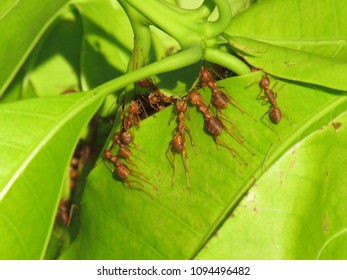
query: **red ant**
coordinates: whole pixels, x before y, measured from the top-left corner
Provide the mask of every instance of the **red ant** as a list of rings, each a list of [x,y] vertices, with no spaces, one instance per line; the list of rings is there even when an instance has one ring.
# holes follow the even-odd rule
[[[135,180],[128,180],[129,176],[132,176],[149,184],[155,188],[157,191],[157,187],[151,183],[150,182],[148,178],[141,173],[131,169],[126,165],[122,163],[118,157],[113,155],[111,151],[112,150],[106,149],[104,152],[104,156],[108,161],[113,163],[115,165],[116,169],[111,171],[113,174],[116,170],[116,175],[131,188],[141,190],[133,185],[135,183],[139,184],[143,189],[144,185],[143,184]]]
[[[129,103],[128,112],[128,118],[129,122],[128,126],[135,126],[139,127],[140,121],[141,109],[141,105],[138,103],[141,101],[134,100]]]
[[[232,98],[224,92],[219,89],[221,88],[217,86],[215,81],[211,73],[206,66],[202,66],[201,71],[200,69],[200,74],[202,81],[202,86],[207,86],[211,89],[212,93],[212,102],[215,107],[216,107],[217,111],[219,114],[236,128],[235,124],[226,116],[225,115],[221,110],[227,108],[229,103],[236,107],[240,112],[245,113],[251,117],[255,120],[255,118],[246,112],[240,107],[239,107],[237,101]]]
[[[142,103],[138,100],[134,100],[129,103],[129,106],[127,111],[128,115],[126,116],[122,115],[122,128],[119,132],[114,133],[114,137],[113,142],[111,147],[118,143],[119,147],[119,151],[117,156],[126,159],[130,163],[135,166],[137,165],[130,159],[131,153],[130,149],[128,147],[133,140],[133,133],[129,130],[134,126],[140,127],[139,126],[141,120],[140,115],[142,113],[141,109]]]
[[[64,198],[62,199],[61,199],[59,203],[57,217],[61,223],[62,224],[67,227],[70,225],[74,208],[76,208],[78,207],[74,204],[72,204],[70,199]]]
[[[154,110],[158,111],[162,110],[174,102],[174,100],[172,96],[168,96],[163,93],[153,81],[149,78],[145,78],[141,80],[136,83],[141,87],[145,89],[149,89],[151,91],[150,92],[147,97],[149,104]]]
[[[240,144],[250,153],[253,155],[255,154],[249,150],[243,143],[243,140],[238,137],[233,133],[231,129],[226,126],[218,117],[212,116],[208,110],[208,108],[203,100],[202,96],[197,91],[193,90],[189,93],[189,99],[191,103],[197,107],[200,112],[204,115],[205,122],[205,126],[207,130],[213,137],[216,142],[221,144],[225,147],[229,149],[234,157],[237,155],[241,158],[244,163],[247,164],[237,152],[220,139],[217,137],[223,132],[223,128]]]
[[[185,124],[185,113],[187,110],[187,103],[186,98],[176,100],[176,110],[178,113],[178,123],[177,130],[174,136],[167,153],[174,172],[172,180],[172,184],[174,184],[175,174],[175,153],[182,154],[186,176],[186,180],[188,189],[190,190],[189,175],[188,158],[186,148],[185,134],[187,131],[191,141],[192,146],[194,146],[191,133],[187,126]]]
[[[129,130],[134,126],[140,127],[139,126],[141,120],[140,115],[142,113],[141,108],[140,101],[136,100],[134,100],[130,102],[128,110],[128,115],[126,116],[122,115],[122,127],[121,132],[116,132],[114,136],[114,143],[116,143],[124,145],[129,145],[133,140],[133,135],[131,131]]]
[[[128,131],[126,131],[122,133],[116,132],[114,135],[114,139],[113,146],[115,143],[119,145],[119,147],[118,156],[125,159],[131,164],[135,166],[138,166],[130,159],[131,153],[131,152],[129,148],[126,146],[130,144],[132,139],[132,134]],[[139,158],[133,155],[135,158],[139,159]]]
[[[282,113],[276,102],[277,96],[275,92],[273,92],[273,90],[269,88],[270,84],[270,82],[269,78],[265,73],[262,78],[259,84],[260,84],[261,89],[264,89],[265,95],[260,95],[261,93],[260,91],[258,98],[261,99],[265,100],[265,102],[269,102],[271,106],[270,108],[264,115],[268,113],[269,113],[270,119],[273,123],[277,124],[281,121],[282,117]]]
[[[127,114],[128,112],[127,116],[124,116],[124,111],[122,117],[123,127],[125,131],[128,131],[131,127],[135,126],[139,128],[141,119],[140,115],[142,114],[142,110],[140,109],[143,109],[144,114],[146,114],[145,110],[141,101],[139,100],[132,100],[129,104]]]

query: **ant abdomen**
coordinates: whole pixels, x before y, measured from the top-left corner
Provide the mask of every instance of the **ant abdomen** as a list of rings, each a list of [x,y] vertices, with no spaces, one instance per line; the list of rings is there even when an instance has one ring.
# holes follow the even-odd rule
[[[214,118],[213,116],[205,120],[205,124],[206,128],[213,136],[217,136],[221,134],[222,132],[222,125],[220,121],[215,117]]]

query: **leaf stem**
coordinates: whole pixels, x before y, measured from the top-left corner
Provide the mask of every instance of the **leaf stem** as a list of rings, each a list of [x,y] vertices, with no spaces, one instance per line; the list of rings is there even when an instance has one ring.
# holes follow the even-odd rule
[[[202,55],[202,50],[201,46],[196,46],[180,52],[148,65],[134,71],[112,80],[92,90],[97,94],[105,96],[121,89],[128,85],[146,77],[160,73],[163,73],[175,70],[183,67],[188,66],[197,62],[201,59]]]
[[[187,48],[195,44],[201,40],[201,36],[198,31],[198,27],[199,23],[195,20],[191,19],[184,14],[180,13],[158,0],[146,0],[145,6],[142,1],[134,0],[118,0],[122,3],[127,3],[137,10],[140,14],[144,16],[148,19],[155,25],[177,40],[182,48]],[[130,18],[131,22],[134,18]]]
[[[162,3],[171,9],[183,15],[188,17],[193,20],[198,20],[205,19],[210,16],[216,6],[213,0],[205,0],[198,8],[194,9],[185,9],[177,6],[165,1],[166,0],[161,0]]]
[[[218,19],[216,21],[212,22],[207,21],[207,22],[203,24],[203,33],[205,38],[212,38],[217,36],[224,32],[226,29],[230,24],[232,17],[232,13],[230,5],[228,1],[226,0],[216,0],[214,1],[218,9],[219,15]]]
[[[227,68],[239,75],[244,75],[250,73],[251,71],[250,67],[248,65],[238,58],[228,53],[218,49],[210,48],[206,48],[204,52],[204,59],[210,62],[218,64]]]

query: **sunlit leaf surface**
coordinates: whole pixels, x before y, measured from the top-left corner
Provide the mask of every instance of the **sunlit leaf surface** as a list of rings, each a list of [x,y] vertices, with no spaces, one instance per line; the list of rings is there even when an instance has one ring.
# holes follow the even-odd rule
[[[346,100],[344,96],[330,94],[306,87],[288,83],[278,91],[278,103],[285,116],[279,125],[275,127],[267,121],[268,104],[262,106],[262,101],[257,99],[260,87],[249,84],[260,79],[262,73],[255,73],[249,76],[228,79],[220,83],[239,103],[240,107],[253,116],[257,121],[245,113],[243,114],[234,107],[227,110],[227,115],[235,124],[234,132],[243,137],[245,148],[225,132],[222,137],[239,155],[234,158],[229,151],[221,146],[218,150],[213,140],[203,129],[204,123],[202,116],[194,107],[190,108],[190,120],[185,120],[191,132],[197,153],[196,156],[187,138],[187,150],[189,162],[189,178],[192,190],[188,191],[183,163],[180,155],[176,155],[175,184],[171,185],[173,171],[166,155],[177,123],[172,120],[172,111],[171,107],[141,122],[140,128],[135,131],[135,143],[138,149],[132,151],[141,161],[134,159],[137,165],[132,167],[151,179],[151,183],[156,186],[157,190],[146,182],[140,181],[144,186],[143,191],[134,190],[121,183],[110,171],[113,167],[103,160],[96,167],[89,176],[82,204],[80,233],[72,247],[63,258],[150,259],[185,259],[194,257],[205,246],[205,242],[214,234],[236,205],[238,200],[258,178],[264,168],[264,161],[268,169],[285,152],[307,135],[345,110]],[[204,94],[208,101],[210,94],[207,89]],[[243,164],[241,157],[247,162],[247,166]],[[247,148],[256,155],[250,155]],[[278,89],[283,82],[279,81]]]
[[[346,124],[347,115],[344,113],[290,149],[257,180],[240,204],[197,257],[201,259],[346,259],[347,225],[347,209],[346,205],[347,193],[346,185],[347,179],[345,169],[347,155],[345,145],[347,134]],[[264,161],[264,168],[268,164]]]
[[[0,125],[1,132],[0,139],[0,224],[0,259],[39,259],[43,257],[55,218],[55,214],[68,164],[81,131],[102,101],[93,94],[81,94],[28,100],[0,105],[0,114],[2,118]]]
[[[347,91],[347,84],[344,73],[347,69],[347,62],[341,62],[340,60],[334,59],[277,46],[264,43],[246,38],[237,37],[230,39],[230,43],[250,65],[256,68],[261,69],[266,72],[280,77],[296,81],[305,82],[340,90]]]
[[[343,0],[326,0],[318,1],[306,0],[294,1],[272,0],[263,0],[258,2],[248,10],[234,18],[227,32],[228,34],[242,37],[246,37],[272,44],[286,47],[306,52],[318,54],[347,61],[347,24],[346,20],[347,12],[346,2]]]

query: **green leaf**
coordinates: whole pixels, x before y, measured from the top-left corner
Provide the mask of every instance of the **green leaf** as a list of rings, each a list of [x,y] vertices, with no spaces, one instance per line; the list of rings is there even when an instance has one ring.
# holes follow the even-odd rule
[[[81,52],[81,72],[82,86],[84,90],[88,90],[117,77],[125,73],[127,68],[128,62],[132,54],[133,40],[133,34],[129,20],[118,2],[105,0],[89,1],[78,2],[75,4],[82,17],[84,34]]]
[[[33,48],[42,35],[59,13],[70,1],[68,0],[60,0],[54,1],[46,0],[42,1],[22,0],[4,0],[0,9],[0,41],[5,43],[1,44],[0,49],[0,59],[2,64],[7,67],[1,67],[0,72],[0,96],[2,94]],[[24,25],[26,31],[22,33]]]
[[[230,37],[230,45],[251,65],[275,76],[291,80],[309,83],[327,87],[334,89],[346,91],[347,89],[347,82],[344,74],[347,69],[347,64],[335,59],[290,49],[269,44],[247,38],[237,37]]]
[[[346,61],[347,57],[347,24],[346,20],[347,12],[347,8],[344,0],[324,0],[320,1],[304,0],[296,1],[286,0],[264,0],[258,2],[247,10],[233,19],[231,24],[226,32],[230,35],[249,38],[271,44],[299,50],[305,52],[313,53]]]
[[[175,185],[171,185],[173,171],[167,156],[168,149],[177,124],[172,119],[172,106],[143,121],[139,129],[134,131],[136,148],[132,152],[142,160],[132,157],[137,166],[131,167],[148,177],[153,185],[132,177],[144,186],[142,191],[135,190],[119,181],[110,171],[113,167],[102,159],[88,178],[82,204],[80,233],[70,249],[66,253],[62,258],[105,259],[185,259],[192,258],[205,247],[205,242],[213,236],[242,196],[259,176],[264,164],[265,158],[268,168],[284,153],[304,137],[345,110],[347,98],[293,83],[287,83],[278,93],[278,104],[285,116],[278,126],[272,127],[267,121],[268,106],[262,106],[262,101],[257,99],[259,87],[247,87],[250,82],[260,79],[261,73],[257,72],[247,76],[228,79],[218,83],[239,102],[239,106],[255,117],[258,121],[231,106],[226,110],[227,117],[231,118],[238,130],[233,131],[238,135],[242,135],[245,147],[241,146],[237,141],[224,132],[221,138],[240,155],[234,158],[229,151],[221,146],[217,149],[212,137],[204,132],[204,121],[201,114],[193,107],[189,108],[191,121],[185,120],[191,132],[197,152],[196,156],[187,139],[187,150],[191,191],[187,190],[185,171],[181,155],[175,155]],[[208,101],[210,93],[207,89],[203,93]],[[255,157],[250,154],[247,149],[255,153]],[[241,157],[249,164],[244,165]],[[133,187],[141,185],[133,183]]]
[[[46,34],[42,38],[37,45],[30,56],[24,67],[26,72],[25,82],[30,84],[35,91],[36,95],[41,97],[46,96],[59,95],[67,91],[72,90],[76,92],[80,91],[80,79],[79,75],[80,69],[80,52],[82,37],[83,37],[81,20],[74,9],[68,10],[57,19]]]
[[[203,259],[347,259],[347,253],[345,247],[347,240],[347,208],[345,202],[347,198],[346,182],[347,178],[345,170],[347,155],[345,144],[347,136],[346,122],[347,116],[346,112],[292,147],[257,180],[236,209],[196,258]]]
[[[1,135],[0,140],[0,187],[0,259],[41,259],[44,255],[55,218],[55,213],[69,162],[81,131],[98,108],[103,97],[92,92],[46,98],[33,99],[0,105],[0,115],[2,120],[0,124]]]
[[[82,18],[84,34],[83,41],[81,47],[81,63],[80,67],[81,85],[84,90],[88,90],[99,85],[126,73],[129,60],[132,54],[133,40],[133,34],[129,20],[118,2],[105,0],[102,1],[98,0],[96,1],[88,1],[78,2],[75,4]],[[111,107],[116,103],[117,96],[113,95],[108,95],[99,113],[102,116],[108,115]]]

